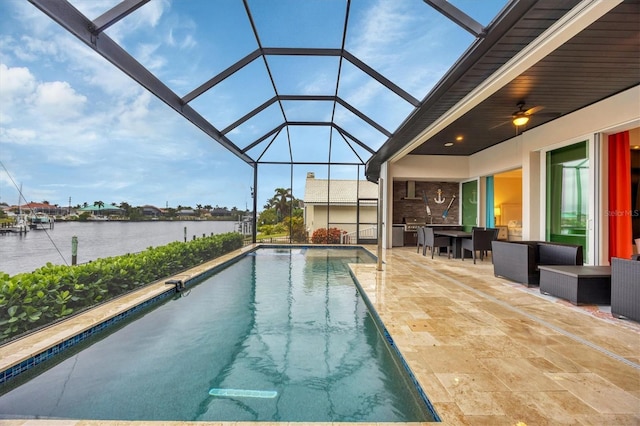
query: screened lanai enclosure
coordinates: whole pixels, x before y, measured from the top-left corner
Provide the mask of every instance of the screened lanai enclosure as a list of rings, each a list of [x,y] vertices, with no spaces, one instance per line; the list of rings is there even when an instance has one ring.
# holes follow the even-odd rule
[[[366,172],[370,158],[392,139],[397,139],[426,98],[458,60],[487,34],[486,30],[498,14],[505,14],[511,4],[505,0],[484,0],[480,6],[473,0],[304,0],[200,0],[180,4],[180,13],[170,18],[165,12],[177,6],[176,2],[156,0],[92,1],[66,0],[28,0],[109,63],[92,54],[93,59],[123,72],[208,136],[213,144],[221,145],[246,165],[247,191],[251,198],[252,238],[255,242],[258,214],[276,187],[290,189],[292,197],[304,201],[305,186],[310,175],[327,187],[314,201],[316,222],[349,234],[348,242],[375,241],[377,222],[364,206],[381,206],[378,194],[362,193],[358,182],[377,181],[377,177]],[[352,181],[350,196],[336,193],[344,184],[338,181]],[[207,28],[207,37],[201,36],[200,28]],[[311,224],[305,223],[307,231],[313,231]]]

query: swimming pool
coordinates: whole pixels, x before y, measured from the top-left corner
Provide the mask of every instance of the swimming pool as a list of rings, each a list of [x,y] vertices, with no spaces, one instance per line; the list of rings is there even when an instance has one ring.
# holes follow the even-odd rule
[[[178,295],[137,314],[136,318],[85,342],[62,359],[49,361],[16,379],[0,399],[0,416],[129,420],[405,422],[435,420],[428,403],[416,387],[359,293],[348,270],[347,263],[374,262],[365,250],[302,248],[274,248],[255,251]]]

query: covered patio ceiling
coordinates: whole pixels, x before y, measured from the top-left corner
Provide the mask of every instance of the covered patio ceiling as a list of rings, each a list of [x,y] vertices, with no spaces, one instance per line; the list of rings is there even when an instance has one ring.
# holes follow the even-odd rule
[[[84,10],[86,3],[63,0],[30,0],[34,5],[247,164],[311,164],[366,165],[367,179],[377,181],[382,163],[408,154],[468,156],[511,138],[518,132],[535,127],[637,85],[640,79],[640,0],[537,0],[487,1],[475,10],[467,0],[412,0],[376,3],[377,7],[401,7],[413,17],[423,33],[403,31],[406,22],[376,21],[372,2],[355,0],[291,1],[194,2],[187,20],[220,28],[218,40],[196,40],[202,56],[217,55],[215,66],[199,66],[205,62],[185,53],[183,61],[172,64],[171,72],[154,73],[153,59],[138,52],[130,53],[122,29],[133,16],[148,5],[150,0],[124,0],[94,16],[95,8]],[[526,127],[516,129],[510,121],[520,102],[523,110],[536,107]],[[431,45],[446,46],[448,54],[436,57]],[[364,44],[364,37],[375,40]],[[438,26],[440,33],[429,32]]]

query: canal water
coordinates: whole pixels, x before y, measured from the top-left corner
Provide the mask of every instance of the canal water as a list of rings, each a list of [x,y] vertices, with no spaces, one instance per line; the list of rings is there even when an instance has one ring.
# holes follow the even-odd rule
[[[174,241],[184,241],[185,227],[188,240],[205,235],[225,233],[234,231],[236,222],[228,221],[165,221],[131,222],[109,221],[105,222],[56,222],[53,230],[31,230],[25,235],[12,234],[0,235],[0,271],[13,275],[23,272],[31,272],[49,262],[60,265],[71,264],[71,244],[73,235],[78,237],[77,264],[84,263],[100,258],[139,252],[147,248],[165,245]]]

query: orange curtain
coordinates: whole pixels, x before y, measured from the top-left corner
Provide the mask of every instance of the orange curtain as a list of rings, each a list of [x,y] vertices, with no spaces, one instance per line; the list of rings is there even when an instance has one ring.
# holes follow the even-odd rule
[[[607,212],[609,219],[609,261],[614,257],[629,259],[633,253],[632,244],[631,192],[631,173],[630,152],[629,131],[619,133],[610,135],[608,139],[608,177],[609,207]]]

